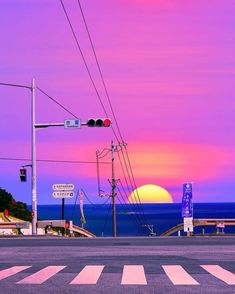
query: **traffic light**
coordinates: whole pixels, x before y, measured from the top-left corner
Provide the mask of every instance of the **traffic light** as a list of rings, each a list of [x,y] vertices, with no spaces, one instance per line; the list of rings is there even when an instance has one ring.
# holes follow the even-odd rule
[[[22,167],[21,169],[20,167],[20,178],[21,182],[26,182],[27,178],[26,170],[27,172],[26,168]]]
[[[110,127],[111,125],[111,120],[108,118],[92,118],[87,121],[87,126],[90,127]]]

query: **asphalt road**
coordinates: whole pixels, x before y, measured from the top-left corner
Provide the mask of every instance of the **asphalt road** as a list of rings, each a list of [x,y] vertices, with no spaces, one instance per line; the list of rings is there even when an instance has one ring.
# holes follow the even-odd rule
[[[128,293],[188,293],[235,293],[235,237],[176,237],[122,238],[96,238],[98,239],[48,237],[0,238],[0,292],[5,294],[10,293],[104,293]]]

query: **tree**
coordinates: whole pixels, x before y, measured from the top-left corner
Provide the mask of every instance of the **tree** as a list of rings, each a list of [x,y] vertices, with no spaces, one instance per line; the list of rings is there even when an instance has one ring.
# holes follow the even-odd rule
[[[4,211],[6,208],[9,212],[9,214],[15,217],[22,219],[22,220],[31,221],[32,217],[31,218],[31,213],[27,208],[27,207],[26,203],[21,202],[17,202],[10,193],[9,193],[5,190],[1,188],[0,189],[0,211]]]
[[[0,188],[0,211],[5,211],[3,210],[8,209],[9,211],[10,203],[12,202],[13,198],[11,194],[4,190],[5,189]]]

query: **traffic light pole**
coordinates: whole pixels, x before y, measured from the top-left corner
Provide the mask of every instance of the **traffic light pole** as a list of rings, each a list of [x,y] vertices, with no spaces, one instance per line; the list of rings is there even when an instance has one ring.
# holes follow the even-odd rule
[[[31,94],[32,100],[31,109],[32,129],[32,144],[31,148],[32,152],[31,151],[32,169],[32,234],[37,234],[37,203],[36,182],[36,157],[35,136],[35,87],[35,81],[33,78],[31,86],[20,85],[18,84],[2,83],[1,81],[0,85],[13,87],[24,88],[31,90],[32,96]]]
[[[0,86],[8,86],[12,87],[25,88],[31,90],[31,101],[32,99],[31,108],[31,138],[31,158],[32,176],[31,181],[32,191],[31,195],[32,201],[32,235],[37,235],[37,199],[36,176],[36,128],[45,128],[55,126],[63,126],[66,128],[75,127],[74,125],[70,126],[66,125],[66,121],[62,123],[35,123],[35,92],[36,88],[35,83],[35,79],[32,79],[31,86],[27,86],[18,84],[4,83],[0,82]],[[111,121],[108,117],[103,119],[91,119],[86,122],[80,122],[80,126],[97,127],[110,127]],[[75,128],[78,128],[77,124]],[[73,121],[72,119],[68,121]]]

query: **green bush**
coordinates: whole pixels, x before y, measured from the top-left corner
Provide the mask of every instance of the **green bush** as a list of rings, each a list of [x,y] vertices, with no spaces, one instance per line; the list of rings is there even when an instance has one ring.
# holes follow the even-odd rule
[[[10,215],[17,218],[27,221],[31,221],[32,217],[31,218],[31,213],[27,208],[27,207],[26,203],[16,201],[10,193],[9,193],[5,190],[1,188],[0,189],[0,211],[2,211],[2,212],[6,209],[7,209]]]

